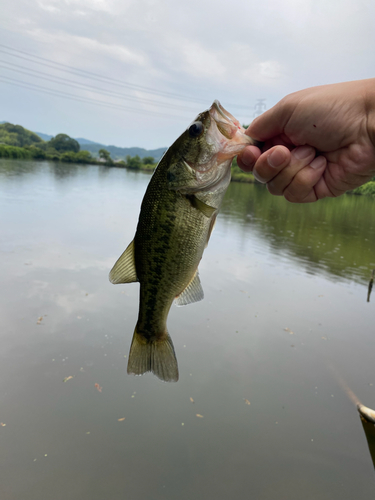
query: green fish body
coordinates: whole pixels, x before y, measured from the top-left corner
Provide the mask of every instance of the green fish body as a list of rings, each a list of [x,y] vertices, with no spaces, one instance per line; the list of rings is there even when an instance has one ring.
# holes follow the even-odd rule
[[[209,239],[223,198],[230,181],[230,169],[232,160],[246,145],[254,143],[237,121],[215,101],[210,110],[203,112],[164,154],[151,179],[142,203],[137,229],[134,239],[115,264],[110,274],[110,281],[115,284],[139,281],[140,285],[139,313],[129,354],[128,373],[142,374],[150,370],[163,381],[178,381],[178,367],[173,345],[167,330],[167,317],[174,299],[178,305],[184,305],[204,299],[198,272],[198,266]]]

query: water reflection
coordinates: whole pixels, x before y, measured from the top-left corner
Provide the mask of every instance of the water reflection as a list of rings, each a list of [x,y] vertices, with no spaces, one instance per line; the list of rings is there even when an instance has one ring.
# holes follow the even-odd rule
[[[223,231],[232,229],[234,223],[240,240],[247,241],[249,237],[256,237],[265,243],[276,259],[294,260],[310,274],[323,273],[333,279],[353,280],[368,285],[370,273],[375,266],[375,255],[373,249],[375,245],[375,218],[374,201],[371,197],[345,195],[335,200],[323,200],[318,203],[305,205],[294,205],[287,202],[282,198],[271,196],[263,186],[237,183],[231,183],[224,201],[220,216]],[[0,178],[25,177],[36,176],[46,165],[56,181],[78,177],[84,178],[86,169],[97,169],[98,176],[103,179],[109,176],[116,169],[49,162],[34,162],[1,160]],[[143,183],[149,179],[149,173],[126,172],[133,183],[136,179]]]
[[[231,183],[222,210],[228,225],[234,222],[239,223],[243,234],[248,236],[252,233],[266,241],[276,258],[286,256],[296,260],[309,274],[324,273],[333,279],[337,278],[367,283],[371,268],[375,266],[375,255],[373,250],[375,243],[375,212],[373,208],[375,201],[371,198],[345,195],[335,200],[322,200],[318,203],[305,205],[294,205],[279,197],[271,196],[263,186]]]
[[[54,176],[55,178],[59,180],[67,178],[75,177],[82,168],[76,164],[56,162],[48,162],[48,164],[50,171]]]
[[[284,205],[281,199],[269,197],[262,188],[232,184],[199,270],[206,300],[169,312],[168,325],[179,361],[180,383],[166,385],[153,376],[132,377],[126,374],[129,349],[137,317],[139,284],[111,286],[107,274],[120,253],[134,236],[140,205],[150,175],[113,168],[75,166],[74,175],[55,175],[55,164],[31,162],[0,162],[0,273],[3,281],[0,290],[0,423],[0,459],[4,471],[0,485],[0,498],[72,500],[145,500],[189,500],[196,497],[219,500],[247,497],[263,500],[349,499],[374,496],[373,468],[356,410],[327,367],[331,361],[361,400],[374,407],[375,394],[373,304],[365,302],[373,247],[373,200],[348,196],[313,206]]]

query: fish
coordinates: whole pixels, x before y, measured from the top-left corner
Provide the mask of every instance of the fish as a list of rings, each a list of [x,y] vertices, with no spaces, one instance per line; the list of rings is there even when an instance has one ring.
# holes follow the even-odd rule
[[[165,153],[153,173],[142,202],[135,237],[114,265],[108,276],[112,284],[139,282],[139,310],[129,354],[127,370],[128,374],[141,375],[150,371],[160,379],[167,382],[177,381],[179,377],[178,366],[173,344],[167,329],[167,317],[173,301],[179,306],[201,301],[204,296],[198,272],[198,266],[211,235],[223,198],[231,179],[231,162],[246,146],[257,142],[245,134],[245,130],[236,119],[216,100],[208,110],[201,112]]]

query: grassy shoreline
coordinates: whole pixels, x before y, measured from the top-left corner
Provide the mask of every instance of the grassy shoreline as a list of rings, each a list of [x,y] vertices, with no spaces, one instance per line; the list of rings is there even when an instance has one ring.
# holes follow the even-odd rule
[[[91,156],[90,152],[83,150],[76,153],[69,151],[58,155],[54,154],[51,155],[40,149],[34,146],[20,147],[0,144],[0,158],[9,159],[34,160],[43,161],[51,161],[67,163],[75,163],[89,165],[97,165],[111,167],[124,168],[135,171],[143,171],[152,173],[156,167],[158,163],[148,164],[141,163],[136,166],[129,165],[124,161],[115,161],[111,160],[104,162],[96,159]],[[243,183],[257,183],[252,173],[244,173],[238,166],[235,158],[232,163],[232,174],[231,181]],[[347,192],[347,194],[356,195],[360,195],[375,196],[375,180],[373,180],[353,190]]]

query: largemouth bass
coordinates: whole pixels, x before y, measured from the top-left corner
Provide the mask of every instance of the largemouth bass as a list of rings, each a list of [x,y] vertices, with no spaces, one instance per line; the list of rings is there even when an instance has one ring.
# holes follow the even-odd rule
[[[230,181],[232,159],[247,145],[256,143],[245,134],[245,130],[236,119],[215,101],[209,110],[200,113],[194,121],[166,152],[160,161],[151,179],[142,202],[138,225],[134,239],[117,261],[110,273],[110,280],[113,284],[140,282],[140,294],[139,313],[130,350],[127,372],[139,375],[150,371],[164,381],[178,381],[178,366],[172,341],[167,330],[167,316],[174,300],[180,306],[204,299],[198,272],[198,265],[211,234],[223,198]]]

